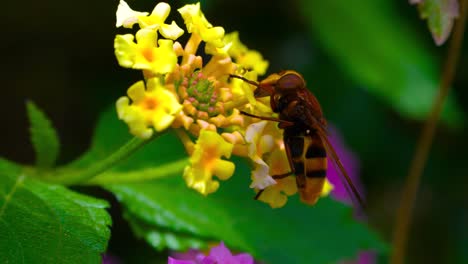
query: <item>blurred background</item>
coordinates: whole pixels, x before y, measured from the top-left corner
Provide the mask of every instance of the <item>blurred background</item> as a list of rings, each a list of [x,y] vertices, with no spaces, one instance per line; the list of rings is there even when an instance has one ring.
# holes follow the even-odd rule
[[[366,190],[370,224],[385,240],[390,241],[400,193],[424,119],[429,109],[439,80],[447,45],[436,47],[424,20],[420,20],[417,8],[404,1],[362,0],[352,4],[345,0],[322,1],[246,1],[222,1],[202,0],[202,7],[207,18],[215,26],[223,26],[227,32],[239,31],[241,40],[250,48],[260,51],[270,63],[268,74],[284,69],[293,69],[303,73],[309,87],[321,102],[326,117],[342,134],[347,144],[361,161],[361,177]],[[29,98],[47,113],[59,133],[62,144],[61,163],[72,160],[88,148],[99,113],[113,104],[135,80],[140,79],[140,72],[119,68],[113,53],[113,39],[120,30],[115,29],[115,13],[118,1],[81,1],[73,3],[55,0],[41,1],[26,0],[21,2],[9,1],[2,4],[2,58],[0,80],[3,87],[0,121],[0,155],[17,162],[32,163],[34,155],[28,136],[25,103]],[[465,41],[450,99],[437,132],[420,188],[411,229],[408,252],[408,263],[468,263],[468,154],[468,134],[466,118],[468,114],[468,41]],[[119,257],[125,260],[126,256],[140,251],[158,259],[158,253],[147,250],[147,243],[134,239],[124,220],[118,218],[120,209],[113,206],[114,226],[119,226],[119,233],[113,233],[110,243],[110,252],[119,252]],[[152,10],[156,1],[127,1],[134,10]],[[173,8],[194,1],[171,1]],[[182,21],[173,13],[169,19],[175,19],[182,27]],[[379,262],[386,262],[386,256],[381,256]]]

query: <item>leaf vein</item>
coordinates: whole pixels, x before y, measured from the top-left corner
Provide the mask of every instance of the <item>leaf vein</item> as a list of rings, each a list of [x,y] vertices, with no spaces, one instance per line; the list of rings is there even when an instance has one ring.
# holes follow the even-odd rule
[[[15,183],[12,187],[10,191],[10,192],[5,195],[5,201],[1,208],[0,209],[0,219],[1,219],[6,210],[7,207],[10,201],[17,189],[23,182],[25,178],[25,175],[20,175],[17,179]]]

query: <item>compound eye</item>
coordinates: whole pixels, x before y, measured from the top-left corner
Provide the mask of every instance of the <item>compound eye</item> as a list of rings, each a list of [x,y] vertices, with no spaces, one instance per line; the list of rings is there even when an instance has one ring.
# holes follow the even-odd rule
[[[292,73],[290,73],[283,76],[277,81],[276,86],[277,88],[282,89],[295,89],[302,88],[306,85],[305,84],[304,80],[300,75]]]

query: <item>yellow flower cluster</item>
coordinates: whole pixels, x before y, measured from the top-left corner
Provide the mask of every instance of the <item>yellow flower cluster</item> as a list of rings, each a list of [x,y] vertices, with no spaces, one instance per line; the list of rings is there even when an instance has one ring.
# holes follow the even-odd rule
[[[205,195],[216,191],[220,183],[212,178],[227,180],[233,175],[235,168],[234,162],[228,160],[232,154],[249,159],[253,167],[251,176],[252,180],[250,187],[258,191],[265,190],[259,199],[275,207],[281,207],[287,202],[287,196],[298,192],[293,176],[275,181],[271,176],[290,171],[282,139],[282,132],[275,123],[263,121],[240,114],[240,110],[265,116],[272,115],[268,98],[256,100],[253,94],[254,87],[238,79],[229,79],[230,74],[239,75],[251,80],[256,80],[258,75],[265,74],[268,64],[257,51],[250,50],[240,42],[237,31],[226,35],[223,28],[210,24],[200,9],[200,3],[186,5],[178,10],[185,23],[188,36],[186,42],[182,43],[176,40],[185,33],[173,20],[169,25],[165,21],[170,14],[171,6],[166,3],[158,3],[151,13],[132,10],[125,1],[121,0],[117,12],[117,27],[131,28],[137,24],[139,28],[135,34],[116,35],[114,43],[115,54],[119,64],[123,67],[142,70],[144,79],[131,86],[127,92],[128,96],[124,96],[118,99],[116,105],[118,117],[129,126],[130,133],[144,139],[149,139],[156,133],[170,128],[178,135],[190,156],[190,163],[186,168],[183,176],[188,186]],[[203,43],[204,51],[198,51]],[[205,56],[210,58],[208,62],[204,62]]]

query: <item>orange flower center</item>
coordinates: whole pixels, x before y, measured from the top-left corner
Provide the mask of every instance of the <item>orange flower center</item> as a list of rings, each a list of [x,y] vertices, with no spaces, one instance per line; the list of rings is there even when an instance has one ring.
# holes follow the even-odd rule
[[[152,110],[156,109],[159,103],[158,102],[155,98],[146,98],[143,102],[143,108],[146,110]]]
[[[216,159],[217,153],[218,152],[216,146],[209,146],[204,149],[202,160],[202,164],[204,164],[208,167],[211,167],[214,160]]]
[[[142,50],[142,54],[146,60],[150,62],[154,60],[153,56],[153,52],[151,48],[146,48]]]

